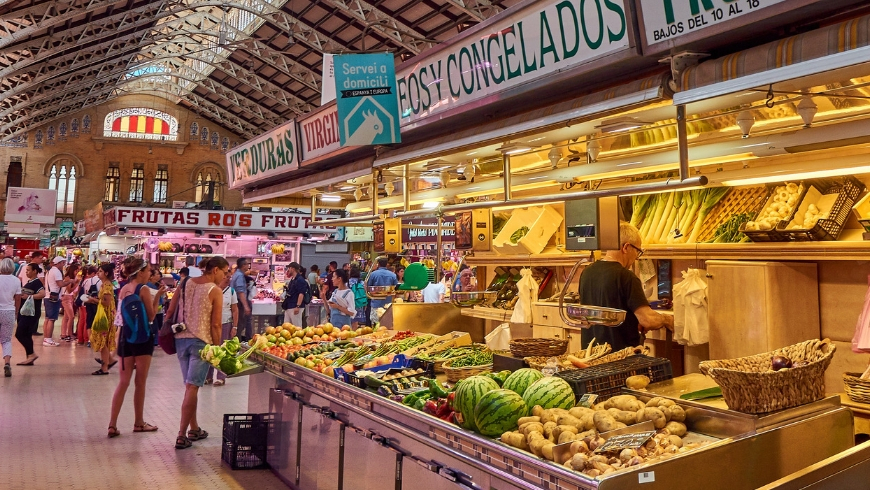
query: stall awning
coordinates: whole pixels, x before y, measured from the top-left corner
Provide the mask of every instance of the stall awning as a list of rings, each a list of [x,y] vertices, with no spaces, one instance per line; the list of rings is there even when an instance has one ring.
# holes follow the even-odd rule
[[[574,99],[525,113],[411,145],[385,153],[375,160],[375,167],[392,166],[441,156],[454,152],[500,142],[562,127],[571,122],[576,123],[616,111],[626,110],[650,103],[664,100],[670,96],[667,85],[670,75],[663,73],[620,85],[607,90],[596,92]]]
[[[718,59],[706,61],[686,70],[681,77],[681,91],[674,95],[674,104],[685,104],[807,76],[819,74],[870,62],[870,15],[868,15],[738,52]]]
[[[248,204],[290,195],[316,188],[347,181],[347,180],[371,174],[371,170],[374,157],[368,157],[346,164],[300,178],[244,192],[243,203]]]

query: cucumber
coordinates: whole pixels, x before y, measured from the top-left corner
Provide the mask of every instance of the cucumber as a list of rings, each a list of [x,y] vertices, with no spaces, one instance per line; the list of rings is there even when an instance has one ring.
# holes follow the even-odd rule
[[[723,396],[722,391],[720,387],[715,387],[706,389],[680,395],[680,399],[687,400],[699,400],[709,398],[719,397]]]
[[[380,388],[382,386],[389,385],[389,383],[383,381],[373,376],[367,376],[363,379],[368,387],[376,388]]]

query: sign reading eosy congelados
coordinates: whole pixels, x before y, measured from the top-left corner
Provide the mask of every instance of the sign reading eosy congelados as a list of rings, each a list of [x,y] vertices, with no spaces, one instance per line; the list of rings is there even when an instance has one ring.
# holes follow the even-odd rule
[[[403,69],[398,73],[397,90],[403,126],[437,113],[443,112],[558,71],[566,70],[629,47],[629,28],[624,0],[563,0],[535,3],[442,50],[424,58],[419,63]]]
[[[296,124],[294,119],[266,133],[227,151],[227,164],[229,179],[229,187],[235,189],[286,172],[297,169],[299,165],[297,146]]]
[[[400,134],[398,105],[396,94],[396,80],[393,54],[387,53],[370,53],[368,54],[348,54],[334,55],[334,62],[340,142],[342,147],[349,146],[377,145],[401,142]]]
[[[116,207],[107,211],[106,226],[110,225],[139,228],[159,228],[193,230],[199,229],[211,233],[226,233],[236,230],[240,231],[300,233],[333,230],[337,228],[311,224],[311,214],[204,210],[171,209],[161,208],[138,208]]]
[[[780,0],[640,0],[646,40],[648,45],[659,43],[677,38],[762,9],[786,1]]]

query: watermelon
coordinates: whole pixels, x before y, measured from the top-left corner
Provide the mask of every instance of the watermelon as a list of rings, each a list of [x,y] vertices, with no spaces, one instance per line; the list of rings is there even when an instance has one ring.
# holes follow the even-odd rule
[[[513,391],[522,396],[528,387],[535,382],[543,378],[544,376],[540,371],[528,368],[522,368],[510,374],[504,382],[502,387]]]
[[[491,391],[499,389],[498,384],[491,378],[484,376],[473,376],[463,380],[455,392],[454,407],[462,416],[461,427],[471,430],[477,430],[474,415],[474,410],[480,399],[486,394]]]
[[[477,404],[474,411],[474,419],[479,431],[482,435],[493,437],[498,436],[506,432],[517,429],[517,422],[519,418],[526,416],[528,409],[521,396],[515,392],[507,389],[498,389],[486,393]]]
[[[532,407],[539,405],[545,409],[557,408],[570,409],[574,407],[575,401],[575,395],[569,383],[562,378],[554,377],[545,377],[530,385],[526,390],[522,396],[527,406]]]

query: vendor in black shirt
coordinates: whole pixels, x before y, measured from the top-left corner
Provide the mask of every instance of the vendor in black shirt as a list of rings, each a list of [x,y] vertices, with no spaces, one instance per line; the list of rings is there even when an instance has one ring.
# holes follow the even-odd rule
[[[614,352],[629,347],[641,345],[641,333],[666,327],[673,330],[673,317],[662,315],[651,309],[644,293],[640,279],[629,270],[632,265],[643,253],[641,237],[637,228],[626,222],[621,222],[619,232],[621,247],[617,250],[607,251],[601,259],[586,268],[581,275],[579,286],[580,304],[619,309],[627,312],[624,322],[619,327],[593,326],[581,332],[582,347],[586,348],[592,339],[596,339],[596,344],[607,342]]]

